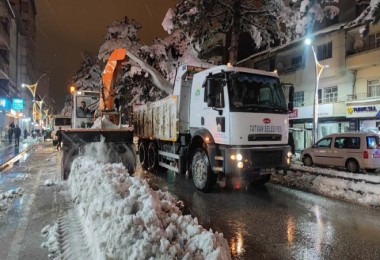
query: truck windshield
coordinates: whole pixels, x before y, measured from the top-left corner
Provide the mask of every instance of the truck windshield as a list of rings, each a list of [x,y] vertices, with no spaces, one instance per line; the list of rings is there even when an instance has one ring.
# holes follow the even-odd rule
[[[229,80],[228,88],[231,111],[257,111],[287,113],[287,107],[283,90],[278,78],[269,76],[245,73],[239,73],[234,75],[234,79]]]
[[[76,116],[79,118],[89,118],[93,117],[93,115],[98,106],[99,97],[89,96],[78,96],[76,100],[77,104],[76,105],[77,110],[76,112]]]

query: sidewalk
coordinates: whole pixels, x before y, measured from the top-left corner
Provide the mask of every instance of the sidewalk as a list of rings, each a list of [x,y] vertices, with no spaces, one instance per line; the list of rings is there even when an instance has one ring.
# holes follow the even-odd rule
[[[39,137],[34,139],[30,137],[26,138],[28,139],[20,140],[20,142],[19,147],[15,147],[14,139],[10,145],[7,139],[4,143],[4,140],[1,140],[0,151],[0,171],[1,171],[8,167],[9,165],[18,160],[18,158],[31,149],[38,143],[42,141]]]

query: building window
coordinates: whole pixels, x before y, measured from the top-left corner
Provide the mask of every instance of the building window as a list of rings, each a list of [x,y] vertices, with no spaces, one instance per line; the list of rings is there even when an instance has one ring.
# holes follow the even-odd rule
[[[294,95],[294,105],[295,107],[299,107],[304,106],[304,92],[302,91],[300,92],[295,92]]]
[[[21,11],[24,13],[28,13],[29,9],[28,6],[28,2],[21,1],[20,8],[21,6]]]
[[[337,102],[338,92],[338,88],[337,86],[333,86],[333,87],[324,88],[323,91],[323,103],[332,103]]]
[[[23,24],[25,30],[28,31],[28,28],[29,24],[28,20],[22,20]]]
[[[380,32],[372,34],[371,33],[368,37],[368,49],[374,49],[380,47]]]
[[[7,34],[8,36],[9,34],[9,29],[10,25],[9,27],[9,22],[7,18],[6,17],[2,17],[0,18],[1,20],[1,25],[3,29]]]
[[[376,97],[380,96],[380,81],[378,80],[369,80],[368,83],[368,96],[371,97]]]
[[[363,12],[364,11],[366,10],[370,3],[370,0],[356,0],[356,17],[360,16]]]
[[[330,42],[325,44],[317,46],[317,55],[318,61],[324,60],[327,59],[332,58],[332,42]]]

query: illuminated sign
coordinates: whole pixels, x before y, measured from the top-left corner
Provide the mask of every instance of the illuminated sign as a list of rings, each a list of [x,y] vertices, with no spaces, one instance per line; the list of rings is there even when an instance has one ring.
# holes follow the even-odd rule
[[[16,111],[20,111],[24,110],[24,100],[20,98],[13,98],[12,101],[12,109],[14,109]]]
[[[10,110],[10,104],[11,104],[9,99],[2,97],[0,99],[0,110]]]
[[[362,106],[347,106],[346,111],[346,116],[349,117],[380,117],[380,114],[378,106],[374,105],[370,105],[364,106],[366,105]]]

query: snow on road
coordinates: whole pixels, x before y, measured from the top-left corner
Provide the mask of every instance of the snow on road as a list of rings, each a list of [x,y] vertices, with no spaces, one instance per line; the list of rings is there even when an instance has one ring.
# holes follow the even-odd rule
[[[293,164],[290,171],[288,171],[287,175],[277,174],[273,175],[271,179],[272,182],[306,191],[311,192],[329,197],[336,198],[359,204],[364,206],[375,207],[380,207],[380,174],[364,174],[352,173],[326,168],[312,167],[308,167],[298,164]]]
[[[102,162],[104,156],[96,159],[92,156],[81,156],[74,160],[68,182],[70,193],[87,241],[87,245],[91,252],[92,259],[173,259],[177,258],[186,259],[230,259],[231,255],[228,243],[221,233],[206,230],[198,223],[197,218],[182,214],[177,201],[170,193],[161,191],[153,191],[144,179],[130,176],[122,164],[111,164]],[[42,246],[48,247],[53,256],[59,257],[57,242],[57,224],[43,228],[41,232],[47,235],[47,241]],[[93,145],[101,145],[100,142]]]

